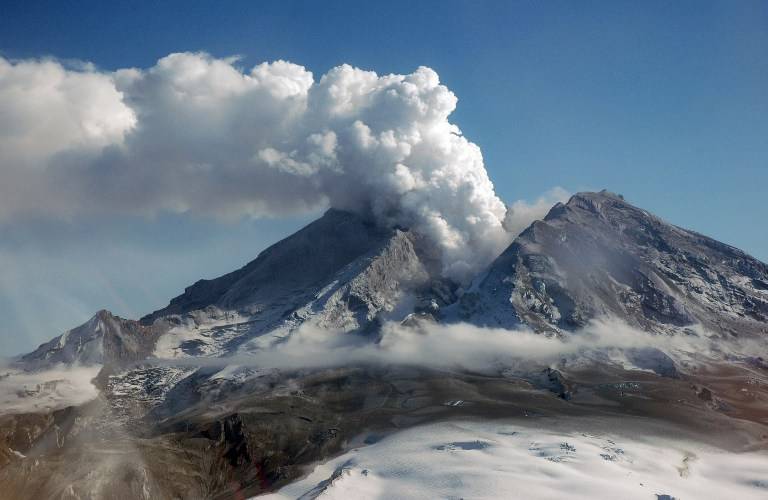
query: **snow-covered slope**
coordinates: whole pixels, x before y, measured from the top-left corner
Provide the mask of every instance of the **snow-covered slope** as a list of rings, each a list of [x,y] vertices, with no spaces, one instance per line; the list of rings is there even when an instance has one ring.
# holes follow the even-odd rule
[[[512,327],[523,323],[541,331],[555,332],[561,329],[575,329],[600,316],[609,316],[652,332],[685,331],[696,324],[718,333],[736,336],[768,334],[768,266],[737,249],[696,233],[676,227],[626,202],[619,196],[603,191],[573,195],[567,204],[556,204],[543,221],[536,221],[497,259],[471,292],[464,295],[459,309],[461,318],[482,325]]]
[[[620,435],[523,427],[518,424],[462,422],[427,425],[402,432],[369,446],[355,449],[316,467],[309,476],[284,488],[279,493],[257,497],[264,500],[303,499],[430,499],[434,498],[581,499],[619,498],[645,500],[653,499],[736,498],[741,500],[762,499],[768,495],[768,455],[764,453],[734,454],[679,439],[626,437]]]
[[[167,331],[159,338],[154,355],[163,358],[194,356],[218,356],[262,348],[282,340],[308,321],[318,327],[343,332],[374,333],[381,319],[397,311],[401,304],[407,308],[417,297],[430,293],[436,264],[430,258],[424,242],[416,234],[398,229],[386,230],[372,226],[350,213],[329,211],[325,216],[301,231],[265,251],[254,261],[239,271],[210,282],[200,282],[187,290],[184,295],[172,301],[169,307],[141,320],[156,326],[167,325]]]
[[[168,325],[168,330],[159,338],[154,355],[161,358],[174,358],[192,356],[218,356],[262,348],[282,340],[308,321],[317,327],[341,332],[374,333],[381,319],[397,311],[399,306],[410,307],[403,316],[412,310],[412,302],[419,296],[430,293],[433,280],[428,261],[419,250],[417,237],[411,233],[395,229],[385,237],[371,239],[371,249],[341,264],[333,273],[328,270],[309,276],[282,279],[281,275],[263,282],[255,281],[252,274],[233,286],[249,290],[245,294],[249,299],[238,299],[232,303],[220,301],[203,309],[156,317],[153,326]],[[303,256],[303,265],[311,268],[314,261],[326,262],[327,258],[320,252]],[[290,238],[281,243],[296,243],[297,247],[289,246],[289,252],[308,250],[304,241],[291,242]],[[293,263],[279,263],[290,272]],[[273,264],[265,264],[273,273],[278,271]],[[305,280],[300,286],[294,283],[297,279]],[[238,309],[231,304],[242,304]],[[235,296],[228,291],[227,297]]]
[[[169,306],[143,317],[141,321],[147,324],[158,318],[187,313],[213,306],[223,310],[239,310],[259,315],[268,309],[278,308],[280,313],[311,297],[341,269],[361,257],[382,246],[392,235],[392,231],[381,228],[351,213],[337,210],[328,210],[321,218],[281,241],[261,252],[257,258],[240,269],[212,280],[201,280],[186,289],[183,294],[171,300]]]

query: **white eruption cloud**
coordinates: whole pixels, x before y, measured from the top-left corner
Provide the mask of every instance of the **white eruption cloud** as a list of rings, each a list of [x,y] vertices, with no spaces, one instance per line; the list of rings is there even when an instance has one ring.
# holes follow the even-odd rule
[[[53,60],[0,61],[0,221],[18,215],[75,216],[81,213],[121,213],[150,215],[165,211],[231,216],[266,216],[302,212],[327,206],[367,213],[383,224],[408,226],[431,237],[442,249],[446,275],[463,279],[496,256],[531,219],[544,214],[541,206],[516,205],[510,213],[495,193],[478,146],[467,140],[449,119],[458,99],[430,68],[421,67],[409,75],[380,75],[345,65],[334,68],[317,80],[304,67],[284,61],[264,63],[244,72],[235,58],[218,59],[203,53],[178,53],[166,56],[148,69],[124,69],[105,73],[85,64],[73,69]]]

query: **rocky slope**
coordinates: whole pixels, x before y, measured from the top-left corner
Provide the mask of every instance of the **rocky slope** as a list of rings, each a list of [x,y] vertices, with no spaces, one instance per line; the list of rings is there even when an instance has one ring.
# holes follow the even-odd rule
[[[261,349],[282,341],[306,323],[341,333],[374,334],[384,318],[404,316],[416,303],[436,297],[444,303],[455,299],[450,294],[453,287],[438,276],[439,265],[429,244],[413,232],[396,228],[381,229],[350,213],[331,210],[320,219],[263,252],[257,259],[238,271],[213,280],[198,282],[172,301],[169,306],[142,319],[142,324],[163,330],[153,355],[160,358],[173,358],[191,356],[221,356]],[[400,314],[400,306],[410,309]]]
[[[137,321],[120,318],[102,309],[87,322],[80,326],[70,330],[40,346],[34,351],[21,357],[22,363],[31,368],[40,368],[57,364],[76,364],[87,365],[109,363],[126,364],[144,359],[151,353],[160,332],[157,328],[142,325]]]
[[[264,250],[255,260],[238,270],[213,280],[201,280],[189,287],[166,307],[135,321],[120,318],[102,310],[86,323],[55,338],[21,359],[32,368],[62,363],[123,365],[153,356],[164,358],[229,355],[242,350],[259,349],[282,339],[310,320],[318,326],[343,332],[373,333],[381,318],[394,313],[402,303],[407,309],[403,316],[422,303],[443,305],[454,300],[455,285],[439,277],[439,263],[428,241],[407,230],[381,228],[352,213],[330,209],[325,215],[296,233]]]
[[[257,258],[240,269],[212,280],[201,280],[186,289],[183,294],[171,300],[168,306],[142,318],[142,323],[149,324],[158,318],[183,314],[213,306],[223,310],[236,310],[258,314],[278,307],[281,315],[302,300],[306,301],[319,291],[322,286],[330,282],[336,273],[357,259],[384,245],[393,235],[392,231],[380,228],[352,214],[336,210],[329,210],[324,216],[287,238],[271,246],[259,254]]]
[[[595,317],[610,316],[651,332],[693,332],[697,326],[729,336],[754,336],[768,333],[768,266],[737,249],[697,233],[674,226],[606,191],[576,194],[565,204],[556,204],[543,221],[536,221],[500,256],[473,289],[462,297],[459,314],[462,319],[481,325],[511,327],[524,324],[545,332],[578,329]]]

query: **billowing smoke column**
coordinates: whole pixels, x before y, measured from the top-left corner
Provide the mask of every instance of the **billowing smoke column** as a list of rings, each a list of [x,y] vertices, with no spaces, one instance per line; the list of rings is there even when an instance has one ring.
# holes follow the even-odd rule
[[[445,274],[463,280],[499,253],[513,236],[503,228],[507,209],[495,194],[478,147],[466,139],[448,119],[458,102],[454,94],[442,84],[434,71],[423,66],[410,75],[379,75],[344,65],[333,69],[316,81],[304,67],[283,61],[261,64],[244,73],[235,59],[217,59],[203,53],[178,53],[162,58],[152,68],[103,72],[86,65],[70,69],[53,60],[11,62],[0,58],[0,113],[5,124],[0,130],[0,163],[4,180],[0,185],[0,218],[19,213],[70,215],[91,212],[152,213],[167,211],[239,216],[245,214],[257,216],[302,212],[328,205],[370,214],[382,223],[410,227],[430,237],[442,250]]]

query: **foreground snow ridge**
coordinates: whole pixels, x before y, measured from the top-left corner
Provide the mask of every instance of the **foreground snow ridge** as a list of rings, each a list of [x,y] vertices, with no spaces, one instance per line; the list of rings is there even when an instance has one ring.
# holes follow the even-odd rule
[[[694,499],[763,499],[768,497],[768,453],[733,454],[692,443],[658,438],[640,439],[575,432],[550,431],[508,424],[462,422],[427,425],[398,433],[368,446],[355,449],[317,466],[308,477],[260,499],[317,498],[329,499],[474,498],[510,498],[543,499],[559,498],[566,494],[569,499],[617,498],[654,500],[658,498]],[[365,441],[376,439],[370,435]]]

